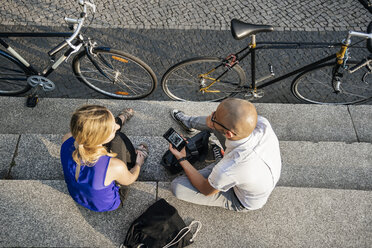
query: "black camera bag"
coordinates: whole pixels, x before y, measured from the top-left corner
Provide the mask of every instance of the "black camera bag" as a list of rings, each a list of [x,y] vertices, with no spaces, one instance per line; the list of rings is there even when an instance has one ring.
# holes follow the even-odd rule
[[[209,131],[204,130],[192,137],[187,139],[186,150],[186,155],[187,159],[191,164],[197,162],[197,161],[201,162],[205,161],[206,157],[208,153],[208,144],[210,135]],[[174,155],[169,150],[162,156],[161,164],[172,174],[176,174],[182,171],[182,167],[177,161]]]

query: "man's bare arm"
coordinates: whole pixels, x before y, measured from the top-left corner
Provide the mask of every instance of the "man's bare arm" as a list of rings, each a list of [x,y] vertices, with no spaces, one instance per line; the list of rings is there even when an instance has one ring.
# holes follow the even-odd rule
[[[216,189],[211,186],[208,180],[195,169],[187,160],[184,160],[180,162],[180,164],[184,170],[186,175],[190,181],[193,186],[206,196],[215,194],[219,192],[220,191]],[[185,148],[180,152],[172,147],[172,145],[169,146],[170,151],[174,154],[177,159],[179,159],[186,156]]]

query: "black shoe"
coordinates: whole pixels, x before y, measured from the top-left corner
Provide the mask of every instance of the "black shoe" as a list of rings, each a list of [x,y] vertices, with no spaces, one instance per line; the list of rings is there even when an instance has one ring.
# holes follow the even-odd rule
[[[216,144],[214,143],[212,143],[211,146],[213,152],[214,158],[217,161],[221,160],[223,158],[224,154],[224,150]]]
[[[183,122],[180,117],[181,115],[185,115],[184,114],[182,111],[175,109],[171,111],[171,116],[172,116],[174,120],[176,120],[185,131],[191,134],[192,133],[196,132],[196,130],[192,128],[187,127]]]

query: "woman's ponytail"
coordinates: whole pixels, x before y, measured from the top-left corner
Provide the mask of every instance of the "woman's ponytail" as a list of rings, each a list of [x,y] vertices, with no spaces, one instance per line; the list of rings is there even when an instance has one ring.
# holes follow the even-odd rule
[[[86,105],[76,110],[72,117],[70,124],[71,133],[75,139],[75,150],[72,155],[75,162],[80,165],[94,165],[100,157],[105,155],[113,157],[117,155],[116,154],[108,152],[102,144],[112,133],[112,128],[115,121],[113,116],[107,108],[97,105]]]

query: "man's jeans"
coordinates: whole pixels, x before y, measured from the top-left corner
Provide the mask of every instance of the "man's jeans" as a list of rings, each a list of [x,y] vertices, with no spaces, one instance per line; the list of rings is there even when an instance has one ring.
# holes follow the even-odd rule
[[[174,195],[179,199],[196,204],[203,205],[220,207],[231,210],[242,212],[249,211],[243,207],[238,199],[235,194],[233,188],[232,188],[225,192],[221,191],[213,195],[206,196],[201,193],[193,186],[185,174],[174,179],[171,184],[171,189]],[[209,128],[206,124],[206,116],[201,116],[199,117],[190,117],[184,120],[184,124],[190,128],[194,128],[200,130],[207,130],[213,132],[220,142],[225,150],[225,137],[221,134],[216,131]],[[216,163],[214,163],[198,171],[207,179]]]

